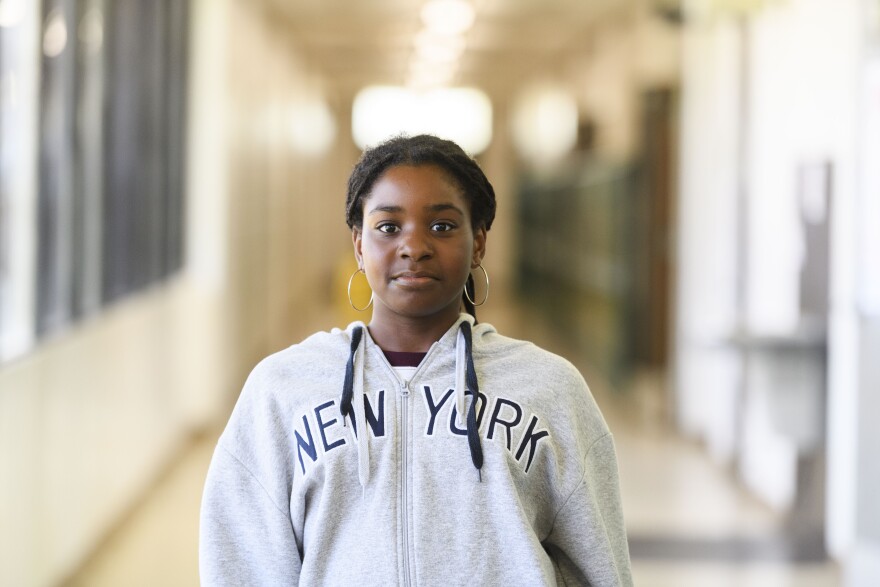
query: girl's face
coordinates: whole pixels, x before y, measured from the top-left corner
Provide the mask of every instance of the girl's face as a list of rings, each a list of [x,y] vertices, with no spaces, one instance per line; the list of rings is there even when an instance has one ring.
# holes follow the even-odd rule
[[[396,318],[432,318],[452,324],[458,316],[464,284],[471,269],[479,265],[485,252],[486,232],[484,228],[472,229],[469,205],[460,189],[439,166],[431,165],[399,165],[388,169],[374,184],[370,193],[363,201],[363,225],[353,230],[354,249],[359,266],[363,267],[374,294],[373,320],[392,320]]]

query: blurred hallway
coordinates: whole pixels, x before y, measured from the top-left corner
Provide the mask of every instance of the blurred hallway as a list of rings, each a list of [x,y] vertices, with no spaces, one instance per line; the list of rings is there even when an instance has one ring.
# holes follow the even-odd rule
[[[646,374],[629,389],[615,391],[602,381],[601,376],[537,317],[497,293],[479,316],[505,333],[533,341],[576,362],[587,379],[615,436],[620,466],[624,510],[631,545],[635,585],[647,587],[835,587],[841,584],[838,568],[820,552],[798,553],[787,540],[781,517],[742,490],[728,471],[716,465],[698,444],[681,438],[669,427],[663,404],[663,382]],[[198,584],[197,549],[199,503],[205,475],[216,437],[208,434],[193,441],[129,517],[109,537],[81,571],[64,585],[68,587],[113,587],[118,585],[183,587]]]
[[[582,369],[615,433],[637,584],[646,587],[774,585],[865,587],[880,586],[880,361],[880,89],[880,1],[865,0],[0,0],[0,586],[196,585],[197,510],[207,461],[247,373],[259,359],[312,333],[357,319],[345,296],[353,261],[343,210],[347,177],[363,148],[398,132],[433,132],[460,142],[491,178],[499,204],[484,260],[494,292],[480,319],[567,357]]]

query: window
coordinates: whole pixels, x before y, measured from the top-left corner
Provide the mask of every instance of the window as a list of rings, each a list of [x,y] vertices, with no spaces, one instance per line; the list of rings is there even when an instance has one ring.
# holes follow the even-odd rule
[[[22,353],[35,340],[61,330],[79,318],[96,313],[107,304],[142,289],[176,272],[182,265],[183,200],[187,3],[174,0],[44,0],[33,9],[26,0],[0,0],[0,6],[19,5],[21,16],[0,28],[0,75],[14,79],[10,93],[4,87],[0,135],[0,327],[0,360]]]

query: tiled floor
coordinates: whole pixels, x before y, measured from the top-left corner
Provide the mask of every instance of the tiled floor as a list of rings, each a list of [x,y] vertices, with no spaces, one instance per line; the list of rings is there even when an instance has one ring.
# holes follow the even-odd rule
[[[737,487],[729,473],[709,460],[699,445],[679,438],[665,426],[655,378],[644,377],[640,386],[624,393],[611,394],[598,378],[585,372],[615,434],[619,457],[624,508],[632,546],[635,585],[646,587],[834,587],[841,584],[837,566],[823,560],[792,564],[780,549],[781,520]],[[140,507],[127,519],[76,577],[68,583],[69,587],[162,586],[168,587],[198,585],[197,555],[198,511],[202,485],[215,440],[213,436],[194,441]]]
[[[730,474],[710,461],[700,447],[661,430],[633,426],[632,421],[618,419],[616,435],[621,474],[621,489],[631,546],[635,584],[647,587],[795,587],[835,587],[841,584],[838,570],[834,564],[823,560],[794,563],[791,548],[783,530],[781,519],[741,490],[733,481]]]

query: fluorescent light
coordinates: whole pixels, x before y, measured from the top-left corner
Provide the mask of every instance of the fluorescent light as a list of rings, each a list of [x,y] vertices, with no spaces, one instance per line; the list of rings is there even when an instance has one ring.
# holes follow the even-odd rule
[[[410,67],[410,85],[442,85],[447,84],[451,80],[458,70],[458,65],[457,61],[438,63],[430,63],[423,61],[414,61]]]
[[[0,27],[6,27],[10,28],[18,25],[22,21],[23,13],[23,4],[22,0],[0,0]]]
[[[288,117],[288,136],[292,147],[301,154],[311,156],[319,156],[324,154],[330,149],[336,136],[336,127],[335,118],[324,100],[313,96],[295,102],[291,107]]]
[[[416,112],[415,94],[401,87],[391,86],[370,86],[360,91],[355,98],[352,108],[352,132],[355,143],[363,149],[402,132],[412,133],[415,126]]]
[[[512,128],[514,143],[522,156],[536,163],[547,163],[560,159],[574,147],[577,137],[578,115],[577,105],[571,93],[563,88],[552,85],[539,85],[528,89],[521,94],[515,104]]]
[[[492,107],[489,98],[480,90],[473,88],[443,88],[422,92],[396,86],[370,86],[359,92],[354,101],[352,112],[352,132],[356,144],[363,149],[376,144],[398,134],[410,134],[429,133],[455,141],[466,151],[472,155],[480,153],[488,147],[492,137]]]
[[[418,58],[423,61],[431,63],[436,63],[455,62],[460,58],[465,49],[465,41],[460,37],[441,37],[428,41],[416,42],[415,49]]]
[[[484,92],[473,88],[442,88],[422,94],[422,113],[426,131],[457,142],[464,150],[473,155],[484,151],[492,140],[492,107],[491,102]]]
[[[421,17],[424,24],[428,30],[443,34],[459,34],[465,32],[473,25],[475,18],[475,11],[472,5],[464,0],[430,0],[422,6]]]
[[[64,16],[61,10],[57,8],[51,11],[46,19],[46,23],[43,34],[43,52],[46,57],[53,58],[59,56],[64,50],[67,44],[68,37],[67,26]]]

